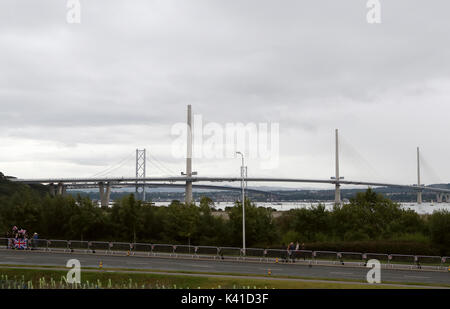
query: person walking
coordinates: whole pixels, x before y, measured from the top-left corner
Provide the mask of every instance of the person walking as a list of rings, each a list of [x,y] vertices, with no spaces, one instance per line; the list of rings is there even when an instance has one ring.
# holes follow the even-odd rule
[[[35,232],[33,236],[32,243],[32,249],[36,249],[37,247],[39,237],[37,233]]]
[[[292,257],[293,253],[295,249],[294,243],[292,242],[291,242],[288,247],[287,252],[288,250],[288,263],[290,259],[291,261],[293,260]]]

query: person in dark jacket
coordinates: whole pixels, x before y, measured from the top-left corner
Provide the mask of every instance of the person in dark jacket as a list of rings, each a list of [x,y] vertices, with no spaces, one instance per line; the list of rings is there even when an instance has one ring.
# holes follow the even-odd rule
[[[38,244],[38,241],[39,237],[37,233],[35,232],[32,239],[32,249],[36,249]]]
[[[295,250],[295,246],[293,242],[291,242],[288,247],[287,249],[288,257],[288,261],[286,262],[289,262],[289,260],[293,261],[293,254]]]

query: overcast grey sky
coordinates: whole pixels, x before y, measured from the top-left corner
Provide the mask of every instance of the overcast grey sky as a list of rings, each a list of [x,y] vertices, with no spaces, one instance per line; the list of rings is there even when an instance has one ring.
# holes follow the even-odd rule
[[[171,156],[171,126],[186,119],[186,104],[192,104],[194,114],[200,114],[205,122],[280,123],[280,165],[272,170],[262,169],[257,159],[249,161],[249,176],[328,178],[334,174],[334,129],[338,127],[342,136],[341,174],[348,179],[412,183],[416,181],[415,152],[419,145],[429,167],[424,167],[423,182],[450,182],[450,144],[447,139],[450,128],[450,1],[382,0],[382,24],[367,24],[366,0],[282,0],[81,0],[81,24],[66,23],[66,0],[0,0],[0,172],[20,177],[43,177],[90,176],[128,157],[126,164],[112,175],[125,176],[134,174],[133,151],[144,147],[168,169],[178,173],[184,170],[184,161]],[[202,158],[194,160],[194,168],[201,176],[238,174],[240,162],[237,158],[215,160]],[[162,175],[165,170],[149,165],[148,176]]]

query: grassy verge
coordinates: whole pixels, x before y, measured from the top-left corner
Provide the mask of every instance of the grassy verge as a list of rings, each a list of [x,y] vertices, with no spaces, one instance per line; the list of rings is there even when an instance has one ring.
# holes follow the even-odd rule
[[[198,276],[192,275],[188,276],[176,274],[123,273],[117,272],[82,272],[81,279],[81,284],[77,288],[120,288],[124,289],[135,288],[158,289],[174,289],[172,288],[195,289],[199,288],[206,289],[215,289],[219,288],[238,289],[325,289],[330,288],[335,289],[339,289],[396,288],[400,287],[385,285],[364,285],[356,283],[320,282],[275,280],[270,280],[263,277],[259,278],[247,278],[213,277]],[[68,272],[61,270],[39,269],[0,268],[0,288],[71,288],[71,285],[67,284],[64,279]]]

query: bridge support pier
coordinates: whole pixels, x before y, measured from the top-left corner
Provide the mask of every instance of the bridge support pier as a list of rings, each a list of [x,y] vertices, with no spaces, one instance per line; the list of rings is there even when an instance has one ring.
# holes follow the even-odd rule
[[[340,206],[341,202],[341,199],[340,184],[338,183],[336,183],[335,188],[335,204],[339,204]]]
[[[441,193],[437,193],[436,196],[436,202],[438,203],[442,203],[443,201],[443,194]]]
[[[417,194],[417,202],[418,204],[422,204],[422,193],[420,190]]]
[[[450,203],[450,194],[441,194],[443,195],[443,199],[445,199],[445,202]]]
[[[109,182],[107,183],[100,182],[99,185],[99,189],[101,205],[102,208],[107,208],[109,205],[110,200],[111,186]]]
[[[56,188],[55,184],[51,183],[50,185],[49,183],[49,191],[51,196],[55,196],[56,194]]]
[[[66,186],[62,183],[58,183],[57,188],[57,195],[62,196],[66,194]]]

